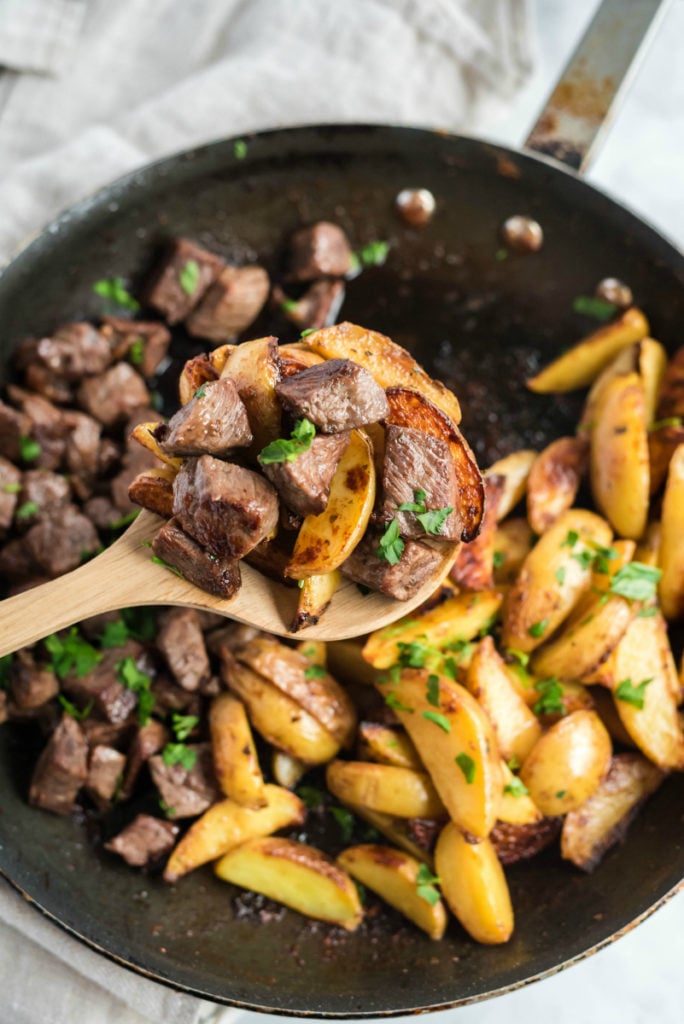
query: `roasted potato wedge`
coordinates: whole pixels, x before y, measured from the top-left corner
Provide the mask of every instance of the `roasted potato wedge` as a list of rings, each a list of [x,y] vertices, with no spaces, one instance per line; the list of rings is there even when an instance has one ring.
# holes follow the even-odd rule
[[[227,343],[217,347],[209,352],[209,360],[214,368],[220,376],[225,366],[227,359],[236,346],[233,344]]]
[[[475,844],[468,841],[452,822],[445,826],[438,840],[435,852],[435,870],[441,881],[442,894],[448,906],[468,933],[477,941],[488,944],[499,944],[508,941],[513,931],[514,922],[513,911],[506,879],[492,843],[487,838]]]
[[[634,560],[646,565],[653,567],[657,567],[659,563],[659,556],[662,533],[661,525],[659,521],[652,521],[647,525],[646,530],[635,550],[634,556]]]
[[[588,468],[589,442],[583,437],[561,437],[553,442],[542,451],[532,465],[527,482],[527,515],[530,526],[540,536],[566,511],[573,505],[582,479]]]
[[[268,837],[252,839],[232,850],[220,859],[215,866],[216,873],[222,880],[263,894],[309,917],[332,923],[353,932],[361,922],[363,914],[356,887],[348,875],[325,855],[313,847],[284,838]]]
[[[302,640],[296,646],[297,652],[305,659],[308,666],[316,666],[327,667],[327,645],[325,641],[315,640]]]
[[[622,753],[613,756],[606,774],[593,794],[579,807],[567,814],[564,820],[561,835],[561,855],[586,871],[592,871],[609,848],[623,839],[630,824],[645,799],[655,791],[665,777],[665,773],[638,753]]]
[[[635,749],[635,744],[623,724],[615,706],[615,701],[610,691],[602,686],[595,686],[591,688],[594,705],[594,709],[601,719],[612,740],[628,748]]]
[[[292,632],[296,632],[308,626],[315,625],[330,603],[342,579],[341,574],[337,569],[330,572],[317,575],[311,575],[304,578],[300,587],[296,614],[292,626]]]
[[[648,436],[650,475],[650,491],[651,495],[657,494],[666,480],[671,459],[677,447],[684,444],[684,425],[678,425],[676,421],[672,422],[665,421],[659,426],[650,430]]]
[[[597,403],[606,386],[616,378],[639,371],[639,362],[638,358],[639,342],[621,350],[594,380],[589,390],[577,428],[577,434],[583,437],[589,437],[595,425]]]
[[[301,800],[289,790],[267,783],[263,789],[267,804],[258,809],[244,807],[229,799],[222,800],[212,806],[192,824],[171,853],[164,871],[164,880],[174,882],[190,871],[221,856],[229,850],[254,837],[269,835],[285,827],[302,825],[306,817],[306,810]]]
[[[535,804],[544,815],[550,817],[566,813],[581,805],[597,788],[608,767],[612,751],[610,736],[596,713],[589,710],[579,710],[557,721],[540,739],[522,765],[520,776]]]
[[[528,825],[540,821],[543,816],[534,803],[521,780],[513,773],[506,762],[502,761],[501,765],[503,785],[502,795],[498,811],[498,822],[519,825]]]
[[[504,482],[503,490],[497,503],[496,514],[497,523],[503,521],[525,496],[530,471],[538,456],[536,450],[526,449],[517,451],[496,461],[485,472],[485,477],[502,477]]]
[[[327,643],[327,660],[330,671],[335,677],[347,683],[359,683],[373,686],[376,680],[377,670],[363,657],[363,644],[355,639],[350,640],[335,641]]]
[[[157,469],[152,469],[144,471],[137,476],[129,486],[128,494],[132,502],[167,519],[173,516],[173,481],[176,475],[176,470],[168,465]]]
[[[267,801],[263,776],[260,768],[252,734],[244,704],[229,693],[223,692],[213,699],[209,710],[209,722],[214,768],[219,786],[225,795],[240,805],[255,808],[266,806]]]
[[[158,458],[162,462],[173,468],[177,472],[181,465],[183,460],[181,458],[173,457],[162,451],[154,435],[159,423],[155,421],[151,422],[138,424],[133,430],[130,437],[134,439]]]
[[[220,374],[213,361],[210,354],[202,353],[186,361],[179,379],[179,396],[181,405],[186,405],[192,398],[200,387],[204,384],[218,379]]]
[[[496,543],[497,521],[497,509],[503,493],[505,482],[503,476],[492,475],[484,477],[485,501],[485,513],[481,522],[479,534],[471,541],[462,545],[449,574],[450,579],[460,587],[470,590],[491,590],[494,586],[494,554]]]
[[[662,610],[665,617],[672,620],[681,619],[684,614],[684,443],[675,450],[670,463],[663,500],[661,523],[661,541],[659,555],[659,562],[662,574],[659,584],[659,594]]]
[[[358,751],[361,759],[373,761],[378,763],[413,769],[419,771],[425,770],[414,745],[404,730],[373,722],[363,722],[359,724],[358,735]]]
[[[532,549],[536,539],[535,535],[526,519],[522,517],[516,517],[499,524],[495,532],[493,549],[494,584],[495,588],[513,583],[525,559]]]
[[[648,429],[654,423],[658,399],[667,365],[667,354],[664,346],[652,338],[648,337],[642,340],[638,346],[638,368],[644,387],[646,421]]]
[[[322,357],[309,348],[304,341],[279,345],[278,356],[283,376],[290,376],[302,370],[325,361]]]
[[[446,811],[427,773],[413,769],[368,762],[331,761],[326,770],[326,780],[329,791],[344,803],[364,806],[388,815],[405,818],[428,818],[446,816]]]
[[[434,902],[421,895],[420,875],[422,863],[405,852],[388,847],[372,844],[350,846],[337,857],[337,863],[349,874],[392,906],[428,934],[430,938],[437,940],[443,936],[447,923],[447,915],[444,905],[439,898]]]
[[[621,638],[637,610],[633,602],[617,594],[607,595],[591,593],[584,597],[558,633],[534,653],[531,663],[532,671],[540,678],[554,676],[564,680],[582,679],[593,674],[608,657]]]
[[[253,439],[249,450],[257,455],[265,445],[281,435],[281,407],[275,393],[275,386],[280,376],[277,337],[264,337],[238,344],[228,355],[220,375],[231,377],[246,408]]]
[[[422,861],[432,868],[433,864],[432,856],[423,845],[418,842],[414,834],[414,826],[415,819],[402,818],[381,813],[362,806],[347,802],[346,806],[358,817],[365,821],[393,843],[401,848],[418,860]],[[419,819],[422,826],[428,824],[438,833],[442,827],[442,822],[437,820],[428,822],[424,819]]]

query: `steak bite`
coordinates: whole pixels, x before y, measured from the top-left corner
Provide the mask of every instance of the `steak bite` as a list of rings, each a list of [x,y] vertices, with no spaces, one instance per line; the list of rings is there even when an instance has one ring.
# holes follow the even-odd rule
[[[423,513],[451,508],[451,512],[439,527],[437,536],[452,542],[460,540],[461,528],[458,512],[459,502],[459,489],[453,460],[447,442],[417,429],[388,425],[385,434],[385,449],[382,478],[383,488],[383,502],[379,518],[387,523],[397,516],[401,537],[419,538],[435,531],[426,528],[415,516]],[[415,511],[396,511],[401,504],[417,504],[423,506]],[[419,493],[420,501],[416,501],[416,492],[424,492],[425,498]]]
[[[107,316],[103,318],[102,335],[108,340],[114,360],[126,359],[134,365],[145,378],[155,373],[161,363],[166,357],[171,338],[170,332],[164,324],[157,321],[132,321],[121,317]]]
[[[332,480],[340,460],[349,442],[349,431],[328,436],[320,435],[314,437],[309,448],[290,461],[261,464],[264,473],[274,485],[283,501],[292,511],[301,516],[321,513],[327,506]]]
[[[343,229],[333,223],[321,221],[312,226],[299,229],[291,236],[288,280],[306,282],[322,277],[344,277],[353,267],[353,253],[348,239]]]
[[[99,538],[92,522],[73,505],[66,505],[60,511],[58,516],[48,516],[32,527],[26,535],[25,540],[30,557],[39,569],[50,577],[55,577],[77,567],[87,555],[95,554],[99,547]]]
[[[35,767],[30,786],[29,803],[57,814],[68,815],[73,811],[77,794],[87,778],[87,762],[88,746],[84,735],[78,723],[68,715],[64,715],[60,723],[52,734]]]
[[[241,558],[277,529],[278,521],[278,501],[276,491],[269,482],[255,472],[207,455],[185,461],[174,481],[174,514],[182,528],[210,552],[220,558]]]
[[[39,339],[35,346],[35,358],[42,363],[57,376],[71,382],[86,376],[102,373],[110,364],[112,357],[111,348],[106,338],[89,323],[78,322],[67,324],[55,332],[54,336]]]
[[[172,823],[146,814],[138,814],[134,820],[117,835],[104,844],[105,849],[118,854],[132,867],[144,867],[164,857],[174,847],[179,828]]]
[[[191,768],[184,767],[181,763],[167,764],[162,754],[153,756],[148,762],[152,778],[168,809],[167,814],[174,819],[197,816],[222,797],[214,772],[210,743],[187,744],[185,748],[197,757]]]
[[[239,590],[241,583],[240,567],[236,560],[228,558],[220,558],[204,549],[180,527],[176,518],[169,520],[159,531],[152,543],[152,550],[157,557],[180,572],[185,579],[207,592],[226,599],[230,598]]]
[[[100,660],[91,671],[80,677],[72,670],[65,678],[62,685],[65,692],[82,709],[91,704],[94,714],[116,725],[124,723],[129,717],[136,706],[138,699],[136,693],[127,687],[118,679],[117,666],[119,662],[131,658],[135,661],[139,658],[142,650],[141,645],[132,640],[127,640],[124,646],[106,651]]]
[[[366,369],[348,359],[332,359],[308,368],[276,384],[276,393],[287,411],[297,418],[308,418],[323,434],[332,434],[379,421],[389,414],[389,406],[383,389]]]
[[[41,395],[9,384],[8,390],[11,400],[20,406],[22,413],[23,437],[36,442],[37,451],[29,456],[22,453],[22,458],[33,468],[37,467],[53,470],[59,468],[65,449],[65,438],[67,430],[62,411]],[[7,450],[4,454],[11,457]],[[20,438],[20,452],[22,447]]]
[[[334,324],[344,299],[345,291],[344,281],[338,279],[324,278],[314,282],[298,300],[290,300],[279,286],[274,287],[272,295],[273,304],[280,309],[286,318],[301,330],[307,329],[314,330]]]
[[[51,515],[59,515],[61,510],[70,505],[71,493],[69,482],[66,477],[60,474],[45,470],[28,470],[23,474],[20,501],[21,506],[35,508],[31,514],[25,514],[22,518],[23,523],[30,525]]]
[[[65,456],[66,465],[69,472],[87,480],[95,477],[98,473],[100,454],[101,424],[91,416],[67,409],[64,414],[64,421],[68,430],[66,441]]]
[[[195,691],[210,678],[211,670],[198,615],[192,608],[180,608],[170,610],[162,615],[156,644],[163,654],[173,675],[181,687],[189,691]]]
[[[5,457],[13,462],[20,461],[20,440],[22,436],[28,433],[29,427],[27,417],[12,407],[0,400],[0,451]]]
[[[234,447],[245,447],[251,443],[252,435],[245,406],[239,395],[234,381],[229,377],[224,377],[214,382],[207,382],[200,387],[193,398],[173,415],[167,426],[163,425],[155,434],[165,452],[174,456],[183,456],[209,454],[218,457],[227,456]]]
[[[126,762],[126,756],[109,745],[98,744],[91,750],[86,785],[86,791],[88,795],[99,808],[103,809],[109,806],[115,794],[120,787]]]
[[[186,239],[176,239],[170,246],[165,257],[156,271],[146,291],[146,301],[160,312],[169,324],[174,324],[186,318],[221,272],[225,265],[224,261],[219,257]]]
[[[79,403],[87,412],[105,426],[109,427],[129,417],[138,407],[150,405],[150,396],[143,378],[127,363],[121,361],[104,373],[84,380],[78,392]]]
[[[153,756],[162,750],[170,738],[169,732],[163,724],[155,718],[151,718],[145,725],[137,727],[128,749],[125,770],[120,794],[123,799],[128,799],[132,793],[143,765]]]
[[[12,662],[10,681],[13,709],[20,713],[30,712],[45,705],[59,693],[59,683],[55,674],[44,666],[37,665],[31,653],[25,649],[16,653]]]
[[[409,600],[436,570],[442,558],[440,553],[427,546],[412,540],[407,541],[399,561],[393,565],[384,559],[379,558],[377,553],[379,545],[380,535],[366,534],[360,543],[341,567],[341,573],[356,582],[398,600]]]
[[[222,342],[238,334],[253,322],[263,307],[268,296],[270,283],[268,275],[262,267],[256,265],[239,268],[231,266],[225,267],[216,280],[209,288],[186,320],[186,328],[192,336],[204,338],[216,342]]]
[[[12,462],[0,455],[0,531],[7,529],[11,526],[18,500],[18,494],[21,489],[21,481],[22,475],[20,471]]]

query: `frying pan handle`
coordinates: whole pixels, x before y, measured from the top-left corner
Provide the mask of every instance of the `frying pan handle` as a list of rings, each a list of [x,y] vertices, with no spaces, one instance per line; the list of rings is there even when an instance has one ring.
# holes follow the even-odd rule
[[[647,36],[652,37],[655,26],[664,12],[669,0],[603,0],[540,115],[525,143],[525,147],[553,157],[583,174],[586,169],[597,137],[606,127],[606,119],[623,87],[635,69],[637,54],[643,56]]]

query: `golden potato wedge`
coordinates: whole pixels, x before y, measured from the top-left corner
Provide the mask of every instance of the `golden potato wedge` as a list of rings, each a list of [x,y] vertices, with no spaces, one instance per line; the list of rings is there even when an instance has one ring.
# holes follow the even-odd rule
[[[543,816],[529,795],[525,786],[521,781],[511,770],[506,761],[502,761],[501,765],[503,785],[502,795],[498,811],[498,821],[509,824],[522,825],[528,825],[540,821]]]
[[[339,569],[327,573],[308,576],[302,580],[302,584],[299,590],[297,610],[291,628],[294,633],[308,626],[315,625],[329,605],[342,579]]]
[[[186,361],[179,377],[179,396],[181,405],[186,405],[192,398],[200,387],[205,383],[219,379],[220,372],[215,366],[210,355],[206,353],[202,353]]]
[[[516,451],[496,461],[485,472],[485,477],[502,477],[504,482],[504,488],[497,504],[496,515],[497,522],[503,521],[525,496],[529,474],[538,454],[535,450],[524,449]]]
[[[678,425],[677,421],[671,422],[664,421],[661,425],[656,425],[655,429],[650,430],[648,436],[650,472],[650,491],[651,495],[658,493],[666,479],[671,459],[677,447],[684,444],[684,425]]]
[[[584,437],[589,437],[596,423],[596,409],[599,398],[608,384],[616,378],[639,371],[639,342],[621,350],[594,380],[589,390],[577,428],[577,434]]]
[[[650,490],[648,437],[643,383],[637,374],[632,373],[614,379],[606,386],[597,403],[595,424],[591,436],[590,471],[592,493],[598,507],[605,515],[617,533],[628,538],[639,539],[645,530],[648,513]]]
[[[433,885],[421,883],[422,874],[425,870],[424,864],[405,852],[388,847],[372,844],[364,844],[347,848],[337,857],[337,862],[346,872],[395,908],[435,940],[442,938],[447,924],[446,910]],[[427,894],[421,896],[421,889]]]
[[[641,311],[632,307],[615,320],[599,328],[564,353],[527,382],[529,388],[538,393],[554,393],[571,391],[589,385],[604,367],[608,365],[620,350],[644,338],[649,332],[648,322]]]
[[[130,500],[164,518],[171,518],[173,514],[173,481],[176,475],[176,470],[169,465],[158,469],[152,469],[144,471],[137,476],[129,486],[128,492]]]
[[[226,343],[210,351],[208,355],[211,363],[214,368],[220,376],[225,366],[225,364],[230,354],[236,346],[234,344]]]
[[[501,820],[497,822],[489,838],[500,862],[504,866],[517,863],[535,856],[557,840],[561,826],[561,819],[541,817],[539,820],[527,823],[511,823]]]
[[[384,814],[353,803],[346,803],[347,807],[358,817],[365,821],[394,844],[398,846],[420,861],[433,868],[433,862],[431,854],[418,840],[415,827],[416,819],[408,819]],[[417,819],[420,824],[419,834],[421,839],[428,832],[438,834],[443,826],[443,821],[435,819]]]
[[[588,548],[609,546],[613,533],[606,522],[594,513],[579,508],[564,512],[553,526],[548,529],[527,557],[507,598],[503,613],[502,643],[505,647],[524,652],[531,652],[549,638],[568,616],[579,599],[591,584],[591,568],[578,560],[577,555]]]
[[[610,737],[597,714],[590,710],[579,710],[557,721],[539,740],[523,764],[519,775],[527,788],[533,801],[543,814],[550,817],[563,814],[581,805],[597,788],[609,765],[612,749]]]
[[[591,688],[594,704],[594,708],[608,732],[612,740],[628,748],[635,749],[635,744],[623,724],[615,706],[615,701],[610,691],[602,686],[595,686]]]
[[[499,524],[495,532],[493,549],[494,584],[495,588],[513,583],[525,559],[533,547],[536,539],[535,535],[526,519],[522,517],[516,517]]]
[[[407,387],[422,393],[457,425],[461,419],[460,405],[454,394],[440,382],[430,378],[421,366],[402,348],[383,335],[348,322],[342,323],[316,331],[307,337],[307,346],[325,358],[348,358],[366,368],[383,388],[395,386]]]
[[[644,533],[639,543],[635,549],[634,560],[651,567],[658,567],[659,563],[659,556],[662,531],[660,521],[653,521],[648,524]]]
[[[489,628],[498,614],[503,598],[500,592],[491,590],[474,593],[462,593],[448,599],[419,617],[411,616],[400,619],[395,623],[371,634],[363,648],[363,657],[376,669],[388,669],[398,661],[402,645],[420,639],[427,647],[445,649],[450,645],[470,640],[483,630]]]
[[[311,666],[302,654],[269,636],[261,636],[253,638],[236,651],[237,660],[265,679],[288,696],[323,725],[339,744],[348,746],[354,734],[357,720],[355,707],[348,695],[322,665]]]
[[[665,778],[666,774],[638,753],[622,753],[613,756],[606,774],[593,794],[579,807],[567,814],[564,820],[561,835],[561,856],[589,873],[596,867],[608,849],[623,840],[631,822],[643,803],[655,790]]]
[[[402,818],[424,818],[441,817],[447,813],[427,773],[423,771],[363,761],[331,761],[326,770],[326,780],[329,791],[344,803],[365,806],[372,810]]]
[[[182,459],[171,456],[162,451],[154,435],[154,433],[160,423],[156,422],[142,423],[137,425],[133,430],[130,437],[134,439],[158,458],[162,462],[173,468],[177,472],[182,463]]]
[[[325,668],[327,665],[327,645],[325,641],[315,640],[305,640],[300,642],[295,646],[297,651],[306,661],[307,665],[321,666]]]
[[[363,760],[370,760],[378,763],[413,769],[419,771],[425,770],[421,760],[412,742],[404,730],[373,722],[361,722],[358,731],[358,747],[359,757]]]
[[[201,817],[194,821],[173,850],[166,864],[163,877],[168,882],[174,882],[190,871],[221,856],[234,847],[254,837],[268,835],[285,827],[302,825],[306,818],[306,808],[300,799],[288,790],[272,784],[266,784],[263,791],[268,802],[262,808],[253,809],[242,806],[229,799],[223,800],[211,806]]]
[[[278,346],[278,354],[282,376],[291,376],[298,372],[311,366],[319,364],[325,361],[323,357],[314,352],[302,341]]]
[[[272,774],[277,784],[287,789],[291,790],[296,787],[307,770],[308,766],[298,759],[280,750],[274,750],[272,754],[271,765]]]
[[[640,342],[638,348],[638,370],[644,386],[646,421],[648,429],[654,423],[657,405],[667,365],[667,353],[663,345],[648,336]]]
[[[222,792],[240,805],[254,808],[263,807],[267,801],[263,776],[260,768],[252,734],[244,704],[228,692],[224,692],[212,699],[209,712],[209,725],[215,774]]]
[[[366,530],[375,499],[375,468],[370,441],[363,431],[352,429],[349,443],[341,458],[332,481],[327,507],[322,513],[305,517],[296,540],[293,554],[286,572],[289,577],[296,579],[333,572],[344,562],[358,544]]]
[[[438,689],[434,685],[434,676],[425,669],[404,669],[396,682],[390,681],[376,684],[386,700],[390,697],[391,705],[411,738],[451,818],[465,831],[477,838],[483,838],[488,835],[496,819],[502,791],[500,757],[493,729],[482,708],[465,688],[444,676],[438,677]]]
[[[462,588],[470,590],[491,590],[494,585],[494,556],[497,527],[497,508],[503,494],[505,481],[501,475],[484,476],[485,504],[485,512],[481,521],[479,534],[471,541],[462,545],[449,574],[450,580]]]
[[[664,616],[671,620],[680,619],[684,614],[684,444],[680,444],[675,451],[670,462],[663,500],[661,523],[661,541],[659,555],[659,563],[662,575],[659,584],[659,597]]]
[[[684,419],[684,347],[678,349],[669,361],[662,380],[656,413],[657,420],[662,420],[675,418]]]
[[[511,683],[501,657],[497,651],[491,636],[485,636],[477,646],[467,670],[465,685],[483,709],[494,729],[500,754],[505,761],[515,757],[521,764],[541,736],[541,727],[537,718]]]
[[[588,468],[589,442],[583,437],[561,437],[554,441],[541,452],[531,467],[527,483],[527,515],[529,523],[535,533],[541,535],[557,520],[559,516],[573,505],[582,479]]]
[[[266,837],[253,839],[230,851],[216,863],[215,872],[222,880],[260,893],[309,917],[332,923],[353,932],[361,922],[363,914],[356,887],[350,877],[322,852],[306,844],[283,838]]]
[[[249,451],[255,454],[281,434],[281,407],[275,393],[275,386],[280,377],[277,337],[264,337],[238,344],[228,355],[220,376],[231,377],[246,408],[253,439]]]
[[[245,703],[253,727],[271,744],[307,764],[325,764],[338,753],[341,745],[324,725],[291,697],[268,680],[236,660],[228,649],[221,650],[221,675],[228,688]]]
[[[377,676],[377,671],[363,656],[363,644],[356,639],[350,640],[335,641],[327,643],[327,656],[329,669],[334,677],[346,683],[359,683],[373,686]]]
[[[471,844],[451,821],[443,830],[437,842],[435,853],[435,870],[441,881],[442,894],[448,906],[468,933],[478,942],[489,944],[499,944],[508,941],[513,932],[514,920],[510,896],[504,873],[493,846],[488,839]]]
[[[617,594],[605,595],[592,592],[584,597],[553,639],[542,645],[533,655],[531,662],[532,671],[540,678],[554,676],[564,680],[582,680],[586,676],[591,676],[608,657],[621,638],[637,610],[633,602]]]

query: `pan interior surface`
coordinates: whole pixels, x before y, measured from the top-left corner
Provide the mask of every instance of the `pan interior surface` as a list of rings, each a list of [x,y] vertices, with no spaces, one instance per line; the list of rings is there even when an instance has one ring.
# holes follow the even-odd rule
[[[652,333],[672,351],[680,344],[684,309],[684,260],[666,242],[617,204],[549,163],[472,140],[404,128],[330,127],[279,131],[247,138],[247,156],[239,160],[232,140],[184,154],[135,173],[64,215],[9,265],[0,280],[1,363],[8,369],[13,347],[23,336],[44,333],[69,320],[97,317],[103,310],[91,287],[97,279],[123,276],[136,288],[167,238],[185,235],[238,263],[259,260],[276,276],[288,232],[302,224],[326,218],[344,227],[356,249],[375,239],[391,243],[387,259],[349,282],[341,316],[388,334],[455,390],[464,410],[463,430],[483,465],[519,447],[539,447],[574,428],[579,399],[530,395],[523,381],[597,324],[573,312],[573,300],[608,275],[627,281],[652,324]],[[684,872],[683,779],[671,777],[641,813],[623,845],[612,850],[592,875],[583,875],[552,851],[507,870],[516,917],[515,937],[504,947],[478,946],[453,923],[442,943],[432,943],[389,910],[377,914],[351,935],[265,905],[255,897],[241,897],[204,868],[170,888],[154,875],[135,873],[90,843],[84,825],[32,810],[25,801],[35,752],[19,729],[0,729],[0,871],[60,924],[110,956],[158,980],[209,999],[275,1012],[320,1016],[373,1016],[455,1005],[520,985],[586,953],[645,914],[680,883]],[[514,213],[532,216],[542,225],[546,242],[538,254],[509,253],[500,239],[501,223]],[[432,222],[420,230],[401,224],[393,200],[404,187],[429,188],[438,203]],[[295,340],[277,314],[268,313],[249,332]],[[199,350],[196,341],[175,339],[186,357]],[[178,373],[177,361],[168,370],[169,383]]]

